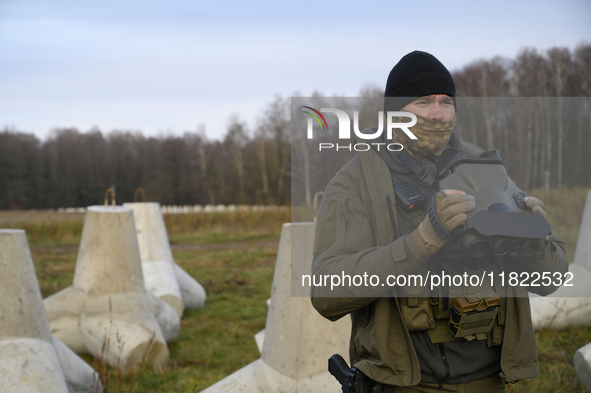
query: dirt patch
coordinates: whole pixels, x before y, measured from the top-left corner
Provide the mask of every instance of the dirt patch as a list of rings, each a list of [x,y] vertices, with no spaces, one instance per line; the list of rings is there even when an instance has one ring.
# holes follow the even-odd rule
[[[204,244],[175,244],[170,247],[174,251],[199,250],[224,249],[242,249],[265,248],[273,248],[277,249],[279,244],[277,241],[265,241],[261,242],[242,242],[226,243]]]
[[[179,244],[171,245],[171,251],[177,251],[209,250],[232,249],[243,249],[270,248],[277,249],[279,244],[277,241],[264,241],[262,242],[244,242],[226,243],[204,244]],[[59,246],[30,246],[31,250],[36,252],[45,254],[48,253],[77,253],[79,246],[77,245],[61,245]]]
[[[84,219],[85,213],[62,213],[50,210],[26,210],[20,211],[0,211],[0,226],[6,228],[10,227],[10,224],[19,223],[44,222],[67,221],[83,221]]]
[[[55,253],[53,254],[72,253],[78,253],[79,245],[60,245],[58,246],[30,246],[31,251],[38,253],[45,254]]]

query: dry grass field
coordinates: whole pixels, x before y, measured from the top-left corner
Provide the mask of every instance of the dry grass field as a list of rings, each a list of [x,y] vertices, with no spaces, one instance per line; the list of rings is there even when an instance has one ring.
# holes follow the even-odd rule
[[[266,301],[270,294],[278,243],[282,224],[291,220],[290,211],[256,212],[166,215],[165,220],[175,261],[200,282],[207,290],[208,296],[204,309],[184,311],[179,338],[169,346],[171,356],[169,366],[164,372],[156,373],[146,367],[120,378],[114,369],[102,374],[107,381],[109,392],[198,392],[258,358],[258,352],[253,335],[264,328],[267,310]],[[0,212],[0,228],[21,228],[26,230],[42,294],[46,297],[70,285],[72,281],[83,222],[84,214],[37,212],[5,212]],[[536,334],[538,339],[541,377],[531,381],[523,381],[508,388],[509,392],[581,392],[573,367],[573,357],[575,350],[591,341],[591,328],[560,331],[541,331]],[[551,225],[567,243],[567,257],[572,261],[587,189],[562,189],[547,192],[536,190],[532,192],[545,202]],[[89,356],[83,356],[92,366],[97,364]]]

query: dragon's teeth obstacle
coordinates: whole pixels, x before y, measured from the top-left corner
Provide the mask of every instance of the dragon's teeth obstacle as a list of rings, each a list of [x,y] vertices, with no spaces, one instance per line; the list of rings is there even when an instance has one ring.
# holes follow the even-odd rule
[[[591,192],[588,192],[580,228],[573,262],[569,267],[569,272],[573,276],[567,283],[573,285],[560,287],[553,295],[544,298],[535,296],[530,297],[533,324],[535,329],[551,328],[558,329],[577,327],[585,328],[591,325],[591,289],[589,285],[591,278]],[[577,376],[582,386],[589,386],[591,382],[591,342],[577,350],[574,357],[574,363]]]
[[[142,266],[146,288],[150,293],[168,303],[181,317],[184,309],[197,309],[203,307],[206,297],[206,292],[200,284],[174,262],[167,233],[159,203],[125,203],[124,206],[133,209]]]
[[[304,270],[309,272],[311,264],[315,225],[311,223],[288,223],[283,226],[280,241],[266,326],[261,358],[206,389],[204,393],[222,392],[226,393],[239,392],[267,392],[271,393],[280,392],[341,392],[341,386],[327,370],[328,358],[335,353],[347,354],[348,350],[350,327],[350,320],[346,317],[334,323],[321,317],[312,306],[309,297],[291,297],[291,262],[305,264]]]
[[[0,297],[2,301],[0,308],[0,391],[4,393],[36,393],[55,392],[66,393],[70,392],[89,393],[102,390],[98,376],[93,369],[62,343],[51,335],[25,233],[24,230],[0,229]]]
[[[119,206],[91,206],[87,208],[74,277],[73,285],[49,297],[44,301],[52,333],[75,351],[101,358],[113,367],[119,367],[124,371],[139,366],[144,362],[156,369],[164,368],[170,358],[166,342],[177,337],[181,322],[177,314],[168,304],[148,294],[145,288],[132,209]]]
[[[573,286],[562,286],[554,293],[548,297],[530,296],[531,309],[534,329],[550,328],[561,329],[572,327],[586,327],[591,325],[591,288],[589,284],[591,280],[591,227],[591,192],[588,192],[578,238],[573,262],[569,267],[568,276],[563,277],[563,281]]]

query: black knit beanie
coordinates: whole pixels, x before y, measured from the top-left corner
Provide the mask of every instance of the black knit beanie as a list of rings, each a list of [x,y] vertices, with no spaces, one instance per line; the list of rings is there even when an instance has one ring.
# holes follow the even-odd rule
[[[445,94],[451,97],[455,97],[455,84],[450,73],[444,65],[436,58],[432,55],[428,53],[420,51],[413,51],[402,58],[394,67],[389,74],[385,91],[385,110],[396,111],[400,109],[418,97],[435,94]]]

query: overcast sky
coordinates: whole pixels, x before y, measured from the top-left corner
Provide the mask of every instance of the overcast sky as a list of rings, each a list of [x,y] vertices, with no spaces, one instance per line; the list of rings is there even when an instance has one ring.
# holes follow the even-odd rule
[[[325,95],[356,96],[361,87],[369,83],[382,87],[391,68],[406,53],[418,49],[433,53],[452,71],[478,59],[500,55],[513,59],[524,46],[543,50],[556,46],[574,47],[585,40],[591,41],[591,0],[465,1],[298,1],[104,0],[100,1],[66,0],[0,0],[0,126],[33,133],[43,140],[54,127],[75,127],[84,132],[95,126],[104,132],[118,130],[139,130],[146,135],[172,134],[181,135],[203,123],[209,138],[220,139],[224,134],[230,115],[236,112],[252,129],[273,97],[308,96],[315,90]]]

